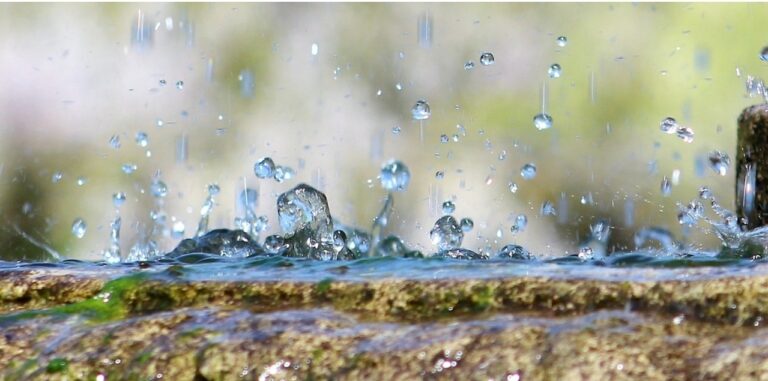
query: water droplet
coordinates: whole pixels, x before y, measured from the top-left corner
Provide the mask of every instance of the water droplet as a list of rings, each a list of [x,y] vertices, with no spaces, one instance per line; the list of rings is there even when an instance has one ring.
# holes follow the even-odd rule
[[[311,55],[315,56],[318,55],[319,51],[319,47],[317,43],[313,43],[311,46]]]
[[[396,135],[400,133],[401,132],[401,128],[400,126],[396,126],[392,128],[392,133]]]
[[[686,207],[678,203],[678,222],[682,225],[690,226],[694,226],[699,219],[703,217],[704,213],[703,205],[698,201],[692,201]]]
[[[135,137],[135,140],[137,144],[141,147],[147,147],[149,142],[148,135],[144,132],[138,132]]]
[[[670,117],[667,117],[661,121],[660,126],[661,131],[668,134],[676,134],[679,126],[677,122],[674,118]]]
[[[125,193],[123,192],[118,192],[113,194],[113,205],[117,208],[121,207],[125,202],[127,198]]]
[[[475,63],[474,62],[470,60],[471,61],[467,61],[464,65],[464,69],[467,70],[471,70],[475,67]]]
[[[59,183],[63,178],[63,174],[61,171],[57,171],[55,172],[54,172],[51,178],[52,182],[55,183]]]
[[[539,130],[543,130],[551,128],[553,125],[553,118],[549,115],[545,113],[541,113],[534,116],[533,120],[535,128]]]
[[[556,42],[557,40],[557,45],[561,47],[565,47],[566,46],[568,41],[566,36],[558,36]]]
[[[130,163],[124,163],[121,168],[124,173],[127,174],[131,174],[135,172],[138,168],[136,164]]]
[[[529,251],[521,246],[512,244],[507,244],[498,252],[497,256],[501,258],[506,258],[520,260],[529,260],[533,259]]]
[[[402,162],[394,160],[390,160],[382,166],[380,174],[380,180],[383,188],[389,191],[403,191],[407,189],[410,178],[410,173],[407,167]]]
[[[440,137],[440,142],[444,144],[449,142],[449,138],[446,134],[442,134]]]
[[[499,153],[498,160],[502,161],[506,159],[507,155],[507,151],[505,150],[503,150]]]
[[[77,178],[76,183],[78,186],[82,186],[86,184],[87,182],[87,178],[82,176],[81,176]]]
[[[264,157],[257,161],[254,167],[254,172],[257,177],[263,179],[270,178],[273,176],[275,169],[275,165],[273,160],[268,157]]]
[[[581,261],[585,261],[592,260],[594,257],[593,250],[592,248],[587,246],[588,247],[583,247],[579,249],[578,256],[578,257]]]
[[[668,177],[664,176],[663,178],[660,186],[661,194],[666,197],[670,195],[671,191],[672,185]]]
[[[401,91],[403,90],[403,86],[399,81],[398,83],[396,83],[395,88],[397,91]]]
[[[730,158],[728,154],[716,150],[711,152],[709,156],[709,160],[712,168],[716,173],[722,176],[726,176],[728,168],[730,164]]]
[[[414,120],[425,120],[431,117],[431,110],[429,104],[424,100],[418,100],[412,108],[411,113]]]
[[[472,219],[468,218],[462,218],[460,221],[460,226],[462,231],[466,233],[466,232],[470,232],[473,228],[474,227],[474,223]]]
[[[482,65],[484,66],[493,65],[495,62],[495,58],[493,54],[489,52],[486,52],[482,53],[479,60]]]
[[[553,216],[557,215],[556,210],[552,202],[548,201],[545,201],[541,206],[540,210],[540,214],[543,216],[547,216],[549,215]]]
[[[528,221],[527,216],[523,214],[519,214],[515,219],[514,223],[510,229],[512,233],[516,233],[524,231],[527,225]]]
[[[177,239],[179,239],[183,237],[185,232],[185,224],[181,221],[176,221],[172,226],[171,234],[172,238]]]
[[[438,251],[442,251],[457,248],[460,246],[463,239],[463,232],[454,217],[450,216],[444,216],[436,221],[430,232],[430,239],[433,244],[437,246]]]
[[[442,171],[436,171],[435,176],[436,179],[440,180],[444,178],[444,172]]]
[[[163,120],[158,118],[156,121],[156,126],[158,127],[162,127],[164,126],[164,122]]]
[[[711,191],[708,187],[704,186],[703,186],[699,188],[699,197],[703,200],[711,200],[713,199],[713,195]]]
[[[110,139],[109,143],[112,148],[115,149],[119,149],[121,145],[120,139],[119,135],[113,135]]]
[[[295,173],[290,167],[284,166],[276,166],[274,172],[273,178],[279,183],[289,180],[293,178]]]
[[[176,88],[180,90],[182,90],[184,86],[184,82],[180,80],[176,82]]]
[[[515,193],[518,191],[518,186],[517,184],[513,182],[509,182],[508,185],[509,191],[514,194]]]
[[[550,66],[548,70],[548,74],[550,78],[558,78],[561,76],[562,70],[561,66],[559,64],[555,63]]]
[[[164,86],[168,83],[167,82],[165,79],[160,79],[159,82],[159,86],[163,87]]]
[[[214,183],[207,185],[207,191],[209,196],[215,196],[219,194],[220,192],[220,188],[218,184]]]
[[[279,223],[286,237],[291,239],[296,256],[327,260],[333,258],[334,254],[331,247],[333,230],[333,226],[326,196],[321,192],[305,184],[300,184],[294,188],[278,196],[277,204]]]
[[[381,96],[383,93],[384,92],[380,89],[378,89],[376,93],[377,96]]]
[[[334,252],[339,253],[346,248],[347,243],[347,236],[345,232],[341,230],[335,230],[333,233],[333,246]]]
[[[152,194],[155,198],[163,198],[167,196],[168,190],[167,185],[162,181],[158,179],[156,179],[151,182],[150,190]]]
[[[455,205],[452,201],[448,200],[449,201],[445,201],[442,205],[442,211],[444,215],[452,214],[455,210]]]
[[[271,235],[265,238],[264,246],[265,250],[270,254],[275,255],[280,255],[289,248],[285,241],[284,238],[278,235]]]
[[[691,128],[687,127],[679,127],[676,132],[677,136],[684,141],[684,142],[689,143],[693,142],[694,138],[694,132]]]
[[[536,174],[537,174],[537,170],[536,166],[532,163],[528,163],[524,165],[523,165],[520,172],[521,176],[526,180],[531,180],[531,179],[535,178]]]
[[[457,134],[453,134],[452,136],[452,140],[455,142],[459,142],[459,135]]]
[[[73,223],[72,226],[72,233],[75,237],[79,239],[83,238],[86,233],[87,226],[85,222],[82,218],[76,218]]]
[[[768,45],[761,50],[759,58],[763,61],[767,61],[768,63]]]

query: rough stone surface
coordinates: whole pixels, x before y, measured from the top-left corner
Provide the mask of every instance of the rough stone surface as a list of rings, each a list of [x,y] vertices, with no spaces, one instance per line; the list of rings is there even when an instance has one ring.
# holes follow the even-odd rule
[[[687,380],[768,379],[768,332],[763,327],[763,316],[768,316],[768,274],[759,267],[734,276],[647,277],[640,281],[582,277],[515,276],[496,279],[408,280],[403,279],[295,281],[256,280],[198,281],[185,278],[183,267],[172,266],[160,271],[124,271],[115,279],[108,272],[92,271],[77,275],[57,269],[9,270],[0,272],[0,369],[0,380],[93,380],[101,373],[109,380],[226,380],[259,379],[338,380],[383,379],[391,380],[436,379],[499,380],[518,373],[526,380]]]
[[[573,317],[545,317],[527,314],[502,314],[480,319],[418,323],[390,323],[361,321],[352,316],[326,309],[310,309],[263,313],[217,308],[200,308],[158,313],[111,323],[85,325],[76,318],[28,320],[4,329],[0,344],[4,366],[0,373],[4,380],[89,380],[102,373],[109,380],[169,379],[174,380],[240,380],[245,379],[352,380],[371,379],[402,380],[425,379],[502,380],[519,373],[525,380],[696,380],[755,379],[768,376],[768,334],[762,329],[743,327],[718,327],[698,322],[680,321],[624,311],[604,311]],[[66,369],[51,374],[49,363],[66,360]]]

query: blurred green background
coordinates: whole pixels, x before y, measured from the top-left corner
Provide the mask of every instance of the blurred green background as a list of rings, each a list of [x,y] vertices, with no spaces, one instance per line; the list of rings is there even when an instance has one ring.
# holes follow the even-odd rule
[[[765,31],[766,4],[322,4],[1,4],[0,14],[0,257],[8,259],[46,259],[44,245],[70,258],[98,259],[109,244],[109,222],[119,213],[123,218],[122,247],[125,252],[152,227],[150,210],[164,210],[168,226],[180,220],[189,236],[195,232],[208,183],[218,183],[222,190],[211,218],[211,227],[232,227],[237,213],[235,200],[244,183],[260,192],[257,211],[270,219],[269,233],[278,232],[275,196],[303,181],[326,192],[333,216],[346,223],[368,228],[386,196],[376,177],[383,162],[394,157],[408,164],[413,178],[407,191],[396,194],[395,215],[387,230],[403,237],[409,245],[430,251],[428,233],[445,200],[454,199],[457,216],[476,221],[463,246],[475,250],[517,242],[539,255],[574,253],[596,219],[609,219],[612,229],[609,246],[616,250],[633,250],[633,233],[644,226],[664,226],[697,248],[712,249],[719,245],[706,226],[685,230],[678,225],[676,202],[688,203],[703,184],[711,187],[723,206],[733,209],[734,163],[724,177],[710,170],[706,155],[717,148],[735,158],[736,117],[745,106],[762,101],[745,94],[746,75],[762,76],[768,67],[758,56],[768,41]],[[264,155],[297,171],[294,179],[282,183],[255,179],[252,164]],[[659,131],[659,122],[669,115],[696,132],[691,144]],[[554,119],[554,127],[541,132],[534,128],[531,118],[541,111],[544,84],[547,111]],[[428,100],[433,116],[422,124],[411,119],[410,108],[418,99]],[[148,190],[156,174],[169,186],[168,196],[158,204]],[[659,182],[679,170],[679,180],[668,197],[661,195]],[[530,226],[520,234],[509,232],[515,215],[527,214]],[[533,161],[539,172],[531,181],[520,178],[520,166]],[[71,232],[74,219],[85,219],[88,232],[79,240]],[[112,203],[112,193],[123,191],[129,197],[118,213]],[[556,207],[558,216],[540,216],[540,205],[549,199]],[[189,146],[186,160],[177,159],[177,142],[185,136]],[[479,55],[487,50],[495,55],[495,65],[480,66]],[[546,71],[553,62],[562,66],[562,77],[550,79]],[[149,146],[141,147],[133,140],[138,131],[149,134]],[[157,236],[162,249],[170,250],[179,239]],[[129,176],[120,170],[124,163],[135,163],[139,169]],[[458,142],[441,143],[441,135],[459,134]],[[108,144],[114,134],[122,141],[118,150]],[[561,34],[569,40],[563,48],[555,42]],[[509,191],[510,181],[520,186],[516,194]],[[477,64],[473,70],[463,68],[469,59]],[[420,35],[419,19],[430,28]],[[62,181],[51,181],[60,170]]]

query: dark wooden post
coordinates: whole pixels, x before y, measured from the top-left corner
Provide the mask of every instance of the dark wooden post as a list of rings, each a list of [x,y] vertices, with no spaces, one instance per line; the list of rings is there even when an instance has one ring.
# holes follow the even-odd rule
[[[768,225],[768,103],[747,107],[738,118],[736,161],[736,207],[741,226],[750,229]]]

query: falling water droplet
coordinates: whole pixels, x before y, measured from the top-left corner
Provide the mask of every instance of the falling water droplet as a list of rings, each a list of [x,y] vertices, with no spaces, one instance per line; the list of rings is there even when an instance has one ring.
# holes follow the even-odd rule
[[[558,36],[556,42],[557,40],[557,45],[561,47],[565,47],[566,46],[568,41],[566,36]]]
[[[726,176],[730,163],[730,158],[728,154],[716,150],[711,152],[709,156],[709,160],[712,168],[716,173],[722,176]]]
[[[550,66],[548,70],[548,74],[550,78],[558,78],[561,76],[562,70],[561,66],[559,64],[555,63]]]
[[[72,226],[72,233],[75,237],[79,239],[83,238],[86,233],[87,226],[85,222],[82,218],[76,218],[73,223]]]
[[[768,45],[761,50],[759,58],[760,58],[760,60],[768,62]]]
[[[438,247],[438,251],[442,251],[457,248],[460,246],[463,239],[463,234],[462,230],[453,216],[444,216],[437,220],[430,232],[430,239],[432,243]]]
[[[670,181],[668,177],[664,176],[661,183],[660,187],[661,193],[665,197],[670,195],[672,186]]]
[[[159,86],[163,87],[164,86],[168,83],[167,82],[165,79],[160,79],[159,82]]]
[[[273,160],[268,157],[264,157],[257,161],[254,167],[254,172],[257,177],[263,179],[270,178],[273,176],[275,169],[275,164]]]
[[[527,216],[523,214],[519,214],[515,219],[514,223],[510,229],[512,233],[518,233],[524,231],[527,225],[528,221]]]
[[[396,83],[395,88],[397,91],[401,91],[403,90],[403,86],[399,81],[398,83]]]
[[[172,226],[171,234],[172,238],[177,239],[181,238],[184,236],[185,230],[185,224],[181,221],[176,221]]]
[[[127,198],[125,193],[123,192],[118,192],[113,194],[113,204],[116,208],[120,208],[125,202]]]
[[[553,124],[553,118],[549,115],[545,113],[541,113],[534,116],[533,120],[535,128],[539,130],[543,130],[551,128]]]
[[[493,54],[489,52],[486,52],[482,53],[479,60],[482,65],[484,66],[493,65],[495,62],[495,58]]]
[[[444,178],[444,172],[442,171],[436,171],[435,176],[436,179],[440,180]]]
[[[471,70],[475,68],[475,64],[472,60],[468,61],[464,64],[464,69],[467,70]]]
[[[313,43],[311,46],[311,55],[315,56],[318,55],[319,51],[319,47],[317,43]]]
[[[220,192],[220,188],[218,184],[214,183],[207,185],[207,191],[210,197],[211,196],[215,196],[219,194]]]
[[[508,185],[509,191],[514,194],[515,193],[516,193],[518,189],[518,185],[517,184],[513,182],[509,182]]]
[[[77,178],[76,183],[78,186],[82,186],[86,184],[87,182],[87,178],[81,176]]]
[[[548,201],[545,201],[541,206],[540,210],[540,214],[543,216],[547,216],[549,215],[553,216],[557,215],[556,210],[552,202]]]
[[[679,126],[677,122],[674,118],[670,117],[666,117],[668,118],[663,119],[660,124],[660,130],[665,133],[670,134],[676,134]]]
[[[127,174],[131,174],[135,172],[138,168],[136,164],[130,163],[124,163],[121,168],[124,173]]]
[[[453,213],[455,210],[455,205],[452,201],[448,200],[449,201],[445,201],[442,205],[442,211],[444,215],[448,215]]]
[[[135,140],[137,144],[141,147],[147,147],[149,142],[148,135],[144,132],[138,132],[135,137]]]
[[[401,127],[397,126],[396,126],[392,128],[392,133],[396,135],[400,133],[401,131]]]
[[[167,196],[168,190],[167,185],[162,181],[158,179],[156,179],[151,183],[150,190],[152,194],[155,198],[163,198]]]
[[[470,232],[473,228],[474,227],[474,223],[472,219],[468,218],[462,218],[460,221],[460,226],[462,231],[466,233],[466,232]]]
[[[536,174],[537,174],[537,170],[536,166],[532,163],[528,163],[524,165],[523,165],[520,172],[521,176],[526,180],[531,180],[531,179],[535,178]]]
[[[691,128],[687,127],[679,127],[676,132],[677,136],[684,141],[684,142],[689,143],[693,142],[694,138],[694,132]]]
[[[411,110],[412,118],[415,120],[425,120],[431,117],[431,110],[429,104],[424,100],[418,100],[412,108]]]
[[[294,172],[292,168],[285,166],[276,166],[274,172],[273,176],[274,180],[280,183],[292,179],[294,176]]]
[[[119,149],[121,145],[120,139],[119,135],[113,135],[110,139],[109,143],[112,148],[115,149]]]
[[[407,189],[410,178],[410,173],[407,167],[402,162],[395,160],[390,160],[383,165],[380,172],[380,181],[383,188],[389,191],[403,191]]]
[[[182,90],[184,86],[184,82],[180,80],[176,82],[176,88],[180,90]]]

